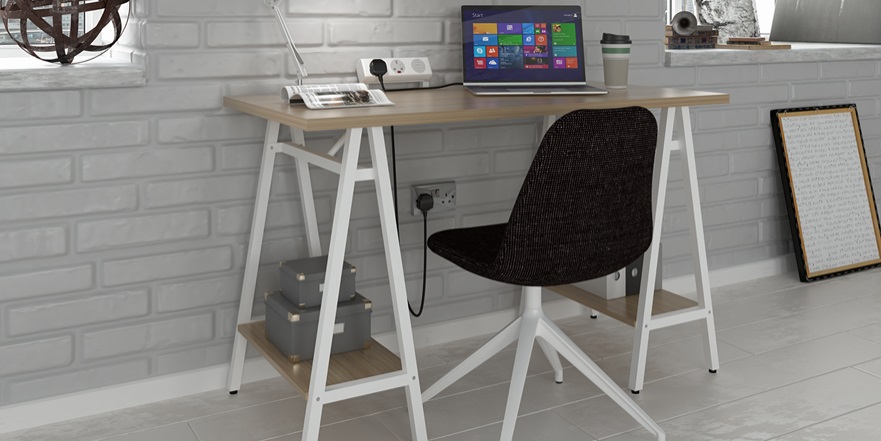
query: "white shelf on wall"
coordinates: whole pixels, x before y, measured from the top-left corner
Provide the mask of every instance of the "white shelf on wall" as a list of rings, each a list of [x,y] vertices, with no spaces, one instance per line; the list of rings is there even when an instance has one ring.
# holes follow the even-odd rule
[[[97,59],[73,65],[64,65],[42,61],[28,56],[22,57],[4,58],[0,66],[0,91],[19,91],[34,90],[98,88],[131,87],[141,87],[146,85],[146,70],[144,66],[134,63],[110,59]]]
[[[745,50],[723,49],[677,50],[666,50],[665,66],[672,67],[772,63],[782,63],[828,61],[861,60],[875,60],[881,58],[881,45],[842,44],[824,43],[789,43],[793,48],[785,50]]]

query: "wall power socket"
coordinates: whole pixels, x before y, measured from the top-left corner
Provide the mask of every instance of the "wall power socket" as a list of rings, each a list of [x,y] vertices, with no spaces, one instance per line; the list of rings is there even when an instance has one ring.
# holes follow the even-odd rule
[[[389,71],[383,77],[384,83],[427,82],[432,78],[432,72],[428,58],[424,57],[404,58],[399,57],[393,58],[380,58],[386,62]],[[370,73],[370,62],[376,58],[365,58],[359,60],[356,64],[356,71],[359,82],[367,84],[379,84],[378,78]]]
[[[456,210],[456,185],[455,181],[446,181],[444,182],[428,183],[411,186],[411,206],[413,215],[422,215],[421,211],[416,207],[416,200],[420,194],[426,193],[432,196],[434,204],[431,212]]]

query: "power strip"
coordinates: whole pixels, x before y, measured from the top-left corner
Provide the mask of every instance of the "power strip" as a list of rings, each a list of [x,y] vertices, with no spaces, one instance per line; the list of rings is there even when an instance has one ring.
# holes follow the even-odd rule
[[[413,58],[380,58],[386,62],[389,71],[383,77],[384,83],[422,82],[430,81],[432,73],[428,58],[424,57],[417,57]],[[365,59],[359,60],[356,64],[356,70],[359,82],[367,84],[379,84],[378,78],[370,73],[370,64],[375,58]]]

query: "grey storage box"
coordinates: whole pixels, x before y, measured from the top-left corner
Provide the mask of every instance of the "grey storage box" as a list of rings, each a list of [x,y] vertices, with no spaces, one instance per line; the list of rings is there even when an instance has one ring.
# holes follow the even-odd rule
[[[327,256],[316,257],[280,262],[280,285],[282,294],[287,300],[301,308],[306,308],[320,306],[323,294],[327,263]],[[356,268],[344,260],[338,302],[352,300],[355,295],[355,278]]]
[[[316,340],[320,307],[301,308],[293,304],[278,292],[265,294],[266,312],[265,324],[268,340],[293,363],[313,358]],[[371,344],[371,324],[372,302],[356,292],[354,299],[338,303],[331,349],[331,354],[369,348]]]

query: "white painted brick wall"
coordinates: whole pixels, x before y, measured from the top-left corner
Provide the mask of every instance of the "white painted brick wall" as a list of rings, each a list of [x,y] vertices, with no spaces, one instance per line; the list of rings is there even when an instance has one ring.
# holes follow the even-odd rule
[[[847,89],[847,83],[844,81],[832,82],[825,81],[821,82],[801,83],[792,85],[792,97],[793,101],[803,101],[808,100],[815,101],[833,99],[838,100],[846,98],[848,94]]]
[[[156,356],[155,369],[157,375],[171,374],[185,370],[199,369],[207,365],[211,366],[229,362],[232,352],[232,342],[223,344],[184,350],[171,353],[164,353]]]
[[[0,221],[17,221],[116,212],[134,210],[137,205],[137,188],[133,185],[90,188],[76,190],[57,191],[28,194],[14,194],[7,196],[0,196]]]
[[[150,359],[143,357],[138,359],[112,363],[94,363],[87,365],[80,365],[75,369],[55,369],[11,378],[6,386],[4,395],[11,402],[20,402],[65,394],[79,391],[84,389],[84,385],[88,388],[94,388],[118,384],[143,379],[150,375]]]
[[[29,121],[27,126],[12,126],[3,128],[3,135],[0,139],[0,155],[27,154],[41,152],[53,152],[102,148],[115,148],[148,144],[148,121],[98,122],[86,122],[79,124],[44,124],[36,126],[31,126],[36,121]]]
[[[97,220],[81,222],[77,226],[77,243],[76,247],[78,252],[86,252],[121,247],[126,247],[165,242],[170,242],[182,240],[204,238],[209,235],[209,212],[205,210],[197,210],[156,215]]]
[[[143,33],[144,45],[153,48],[196,48],[200,43],[200,24],[195,22],[181,23],[169,23],[145,23]]]
[[[11,307],[6,312],[6,321],[9,335],[14,336],[83,326],[97,323],[106,322],[147,315],[150,309],[149,292],[145,288],[140,290],[124,291],[103,295],[80,296],[74,299],[58,301],[52,304],[34,303]]]
[[[59,268],[49,268],[36,271],[24,271],[0,274],[0,301],[5,301],[19,299],[32,299],[42,296],[63,293],[71,293],[86,290],[94,286],[94,270],[92,265],[78,265],[78,266]]]
[[[0,190],[27,187],[33,187],[56,184],[66,184],[71,182],[73,178],[73,161],[69,158],[46,158],[35,160],[13,160],[0,163]]]
[[[208,47],[256,47],[274,45],[278,45],[282,37],[278,24],[274,21],[249,22],[230,22],[208,23],[206,29],[207,39],[206,43]],[[322,21],[312,20],[307,21],[299,20],[286,22],[298,48],[321,45],[324,40],[324,25]]]
[[[145,88],[96,90],[91,93],[89,113],[94,116],[114,115],[124,113],[148,113],[171,112],[191,110],[200,110],[207,111],[220,109],[222,105],[221,92],[221,87],[219,83],[203,85],[187,85]],[[113,104],[121,102],[127,103],[124,107]]]
[[[763,82],[783,82],[785,83],[802,80],[816,80],[819,76],[819,67],[818,63],[812,63],[766,64],[758,66],[761,72],[761,78]]]
[[[383,20],[377,20],[372,22],[337,22],[329,24],[330,44],[334,46],[349,46],[413,43],[424,44],[441,43],[443,34],[443,23],[421,20],[397,20],[393,23]]]
[[[224,271],[232,268],[232,251],[229,247],[225,246],[199,250],[193,250],[174,253],[107,261],[103,265],[103,285],[108,286],[124,285],[185,276],[189,276],[207,273]]]
[[[159,182],[148,184],[145,189],[145,205],[150,208],[172,206],[205,202],[213,202],[252,198],[256,191],[256,175],[235,175],[218,178],[199,178],[180,181]]]
[[[146,61],[149,85],[139,88],[7,92],[0,94],[0,362],[0,406],[224,363],[229,357],[252,211],[265,121],[222,108],[223,95],[273,93],[293,79],[295,73],[270,10],[261,4],[231,0],[135,2],[137,17],[121,43]],[[768,113],[770,109],[847,102],[857,102],[876,189],[881,185],[881,64],[874,60],[664,68],[662,45],[664,0],[582,0],[588,73],[592,80],[603,80],[598,41],[603,32],[628,33],[634,41],[630,77],[632,83],[730,92],[732,104],[691,108],[710,267],[721,268],[792,253]],[[431,215],[428,232],[505,221],[528,168],[540,125],[538,118],[398,128],[397,143],[402,245],[409,298],[415,302],[421,292],[422,220],[409,214],[409,185],[455,178],[458,188],[458,210]],[[288,24],[308,66],[309,82],[353,81],[356,59],[381,56],[428,56],[436,75],[433,84],[461,80],[461,26],[457,17],[461,4],[499,4],[490,0],[340,0],[320,2],[286,2]],[[518,289],[477,278],[430,253],[426,314],[413,322],[417,326],[513,307]],[[358,291],[374,300],[373,332],[385,332],[394,328],[373,186],[357,185],[346,259],[358,266]],[[277,261],[307,256],[302,216],[291,160],[280,158],[275,172],[256,292],[278,289]],[[692,271],[681,165],[674,155],[664,225],[664,275],[677,276]],[[322,245],[328,244],[337,179],[333,174],[317,171],[312,176]],[[308,134],[309,144],[326,150],[339,131]],[[511,0],[504,4],[559,3],[551,0]],[[264,311],[258,295],[254,312]]]
[[[842,78],[851,80],[863,77],[872,78],[877,77],[876,66],[876,61],[868,60],[862,60],[858,61],[823,62],[819,64],[821,73],[820,76],[821,79],[835,79]]]
[[[67,253],[68,234],[65,227],[54,227],[19,229],[18,230],[0,231],[0,244],[4,244],[0,249],[0,263],[12,261],[63,255]]]
[[[214,163],[214,149],[210,146],[170,149],[155,149],[110,153],[86,154],[81,157],[83,181],[98,181],[140,177],[171,175],[212,171]]]
[[[338,0],[331,2],[309,2],[294,5],[288,2],[288,11],[296,14],[330,16],[360,16],[364,17],[377,16],[390,16],[392,12],[392,0]]]
[[[873,80],[851,81],[850,96],[855,97],[862,97],[867,96],[872,97],[876,97],[881,94],[881,80],[875,79],[877,80]]]
[[[708,130],[731,129],[739,127],[751,127],[757,125],[759,118],[759,114],[758,109],[754,107],[746,108],[736,108],[732,106],[731,108],[718,108],[718,110],[705,110],[697,112],[697,123],[696,127],[701,130]]]
[[[209,307],[217,304],[237,302],[241,293],[241,276],[228,276],[219,278],[164,284],[158,286],[155,292],[157,312],[167,312],[202,307]]]
[[[75,117],[81,115],[81,91],[69,91],[47,92],[37,91],[39,92],[13,92],[4,94],[3,104],[0,108],[0,119],[7,121],[23,121],[39,119],[46,119]]]
[[[201,314],[193,316],[185,316],[169,320],[158,321],[132,326],[110,328],[98,331],[83,333],[83,357],[88,360],[110,357],[117,355],[160,349],[211,340],[213,336],[213,314]]]
[[[261,124],[257,118],[243,115],[223,115],[200,117],[195,114],[189,117],[163,118],[158,121],[158,142],[163,143],[179,143],[213,141],[225,141],[239,139],[252,139],[264,136],[265,122]]]
[[[69,336],[62,336],[23,343],[0,346],[0,356],[4,361],[0,366],[0,375],[4,376],[43,370],[64,366],[70,363],[72,359],[73,338]]]
[[[164,80],[177,79],[190,79],[213,78],[221,79],[239,77],[255,78],[262,77],[277,77],[281,72],[282,67],[281,58],[278,53],[268,52],[238,51],[205,53],[181,52],[171,54],[161,54],[157,56],[159,78]]]

